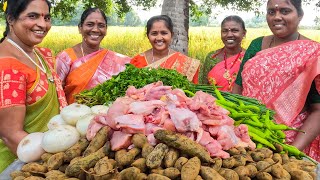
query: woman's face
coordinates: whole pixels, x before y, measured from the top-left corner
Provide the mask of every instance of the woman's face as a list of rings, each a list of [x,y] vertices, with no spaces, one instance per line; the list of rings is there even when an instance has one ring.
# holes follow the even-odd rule
[[[285,38],[297,32],[298,26],[302,17],[299,17],[296,9],[289,0],[269,0],[267,4],[267,13],[266,17],[268,25],[270,29],[274,35],[280,38]]]
[[[28,5],[26,9],[21,13],[17,19],[12,21],[12,24],[10,20],[9,21],[12,33],[14,33],[21,42],[29,46],[33,46],[38,44],[42,42],[43,39],[47,34],[51,27],[51,16],[50,16],[48,4],[43,0],[32,0]]]
[[[222,25],[221,30],[221,38],[226,48],[232,49],[241,47],[241,42],[244,37],[246,34],[246,32],[242,27],[240,23],[233,21],[227,21]]]
[[[166,50],[169,48],[171,41],[172,37],[172,33],[170,31],[166,26],[164,21],[160,20],[161,21],[155,21],[152,26],[149,33],[148,32],[148,37],[149,41],[154,49],[160,51]]]
[[[97,12],[93,12],[89,15],[87,17],[83,23],[81,27],[79,27],[79,30],[83,37],[83,41],[89,46],[95,47],[96,46],[100,46],[101,41],[102,41],[105,36],[107,32],[107,27],[106,22],[102,15],[99,11],[95,11]]]

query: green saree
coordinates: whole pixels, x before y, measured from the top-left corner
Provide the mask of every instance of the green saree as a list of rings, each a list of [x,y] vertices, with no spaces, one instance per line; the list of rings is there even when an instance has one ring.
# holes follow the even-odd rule
[[[55,115],[59,114],[59,102],[55,83],[49,81],[48,89],[45,95],[40,99],[36,102],[30,105],[26,105],[26,112],[24,124],[24,129],[27,133],[38,132],[43,132],[47,130],[47,124],[51,118]],[[8,149],[0,138],[0,173],[18,157]],[[51,71],[49,69],[48,64],[44,63],[46,67],[47,73],[47,77],[52,77]],[[39,78],[35,83],[39,83]],[[36,72],[39,73],[39,68]]]

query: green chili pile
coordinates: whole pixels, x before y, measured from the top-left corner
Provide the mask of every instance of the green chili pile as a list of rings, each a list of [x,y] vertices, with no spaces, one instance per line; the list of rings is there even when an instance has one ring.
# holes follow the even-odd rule
[[[298,131],[302,133],[306,133],[296,128],[289,127],[283,124],[278,124],[273,121],[273,116],[274,112],[271,114],[269,109],[263,108],[264,111],[260,108],[249,103],[249,105],[244,103],[243,99],[238,99],[233,97],[232,101],[227,100],[223,94],[213,85],[213,91],[216,95],[217,98],[216,103],[226,109],[230,112],[229,116],[235,120],[235,126],[242,124],[247,125],[249,133],[251,140],[255,142],[257,148],[267,147],[277,152],[282,153],[287,153],[291,156],[295,156],[296,158],[300,159],[304,157],[310,160],[315,163],[315,161],[295,147],[284,143],[287,141],[285,140],[286,136],[283,131],[290,130]]]

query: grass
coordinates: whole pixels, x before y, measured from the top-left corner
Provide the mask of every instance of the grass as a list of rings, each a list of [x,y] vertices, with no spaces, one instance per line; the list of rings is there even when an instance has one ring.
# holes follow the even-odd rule
[[[145,34],[145,28],[141,27],[108,27],[107,35],[102,42],[102,47],[104,47],[117,52],[131,57],[148,49],[152,47],[151,46]],[[190,27],[189,32],[189,56],[201,60],[203,60],[209,52],[217,49],[223,47],[220,37],[220,28],[214,27]],[[77,27],[53,26],[47,36],[40,45],[41,46],[50,48],[55,54],[80,42],[81,40],[81,36],[78,31]],[[243,47],[247,48],[252,40],[260,36],[271,34],[270,30],[265,28],[260,29],[247,29],[247,35],[243,42]],[[299,30],[300,33],[315,41],[320,42],[320,30]],[[3,25],[0,29],[1,35],[4,29],[4,28]]]

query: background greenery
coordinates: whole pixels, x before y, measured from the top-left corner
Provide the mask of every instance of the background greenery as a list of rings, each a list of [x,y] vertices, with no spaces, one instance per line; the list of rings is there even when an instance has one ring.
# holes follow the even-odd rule
[[[131,57],[148,49],[152,47],[151,46],[145,34],[145,27],[130,27],[108,26],[107,35],[102,42],[102,47],[127,55]],[[190,27],[189,32],[189,56],[203,61],[205,57],[210,51],[223,47],[220,37],[220,28],[216,27]],[[39,46],[50,48],[55,54],[80,42],[81,41],[81,37],[76,26],[53,26],[44,40]],[[260,36],[271,34],[270,30],[267,28],[247,28],[247,35],[243,42],[243,47],[247,48],[252,40]],[[320,30],[314,30],[305,29],[298,31],[302,34],[313,40],[320,42]],[[0,26],[0,38],[4,30],[4,26]]]

